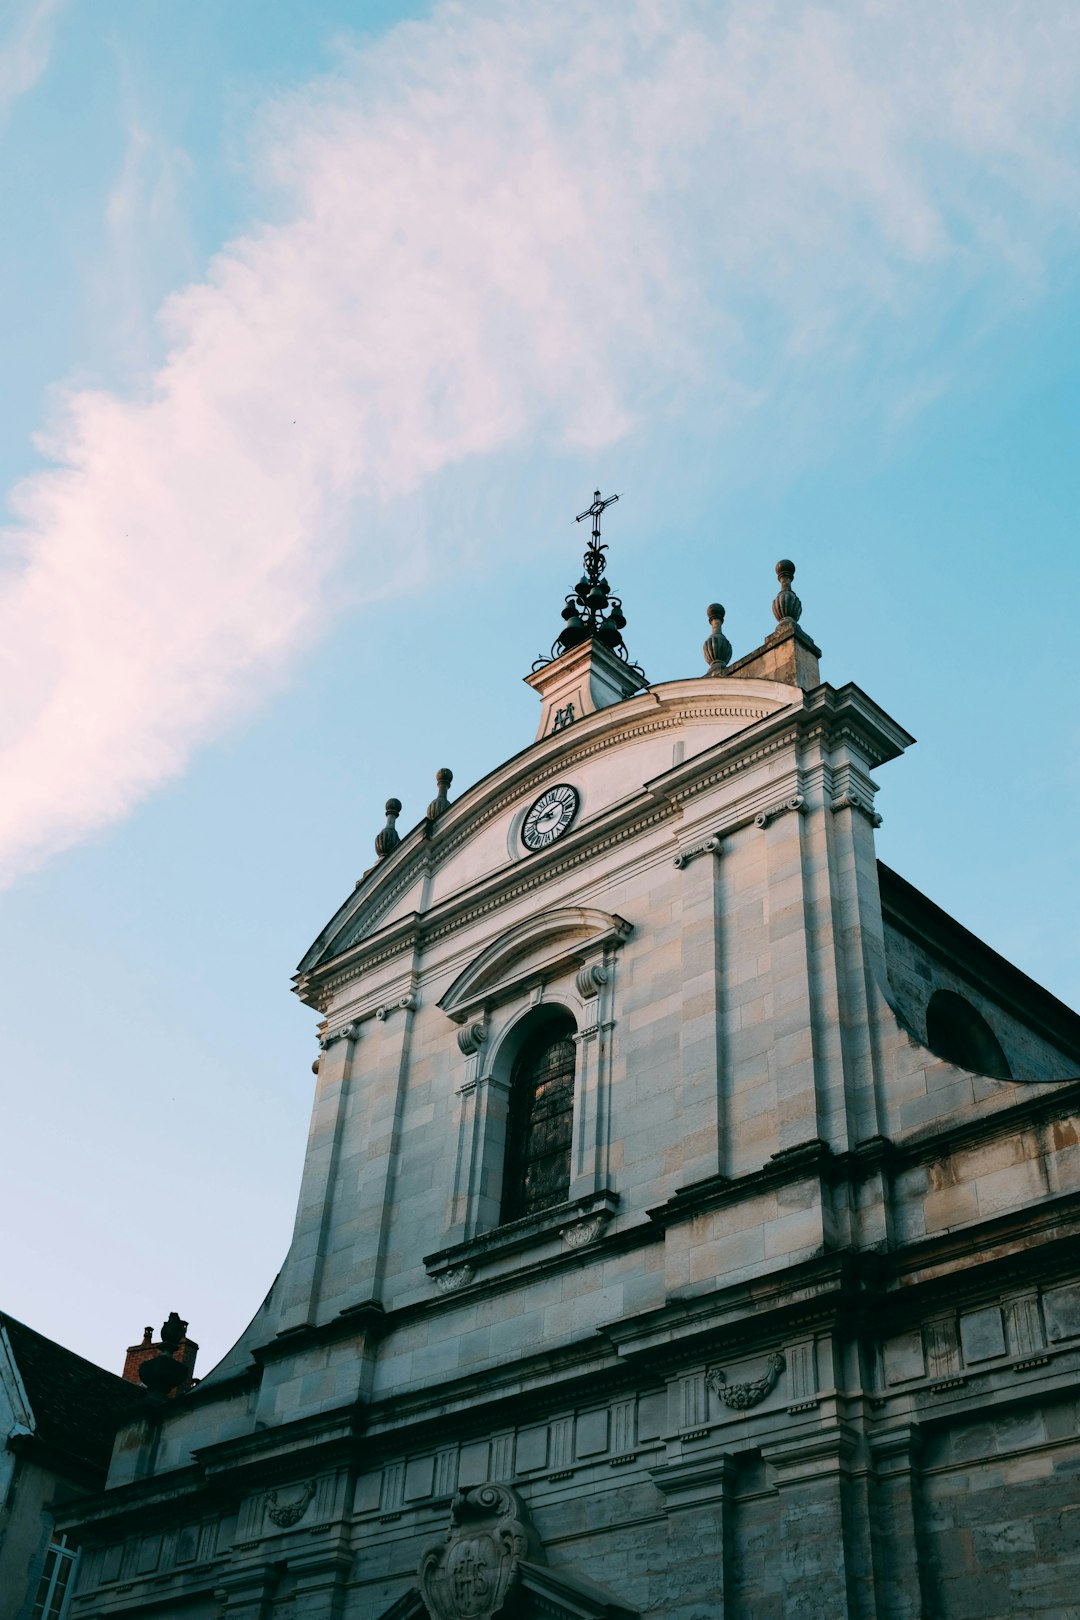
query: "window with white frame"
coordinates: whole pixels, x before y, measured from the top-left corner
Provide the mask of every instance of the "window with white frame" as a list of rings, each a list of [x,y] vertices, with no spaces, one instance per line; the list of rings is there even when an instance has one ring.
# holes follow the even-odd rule
[[[68,1545],[66,1533],[54,1537],[47,1551],[30,1620],[62,1620],[67,1611],[74,1584],[73,1578],[78,1559],[78,1549]]]

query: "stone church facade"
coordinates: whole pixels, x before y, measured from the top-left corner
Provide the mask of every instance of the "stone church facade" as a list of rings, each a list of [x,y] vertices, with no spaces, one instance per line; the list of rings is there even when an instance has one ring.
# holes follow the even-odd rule
[[[198,1620],[453,1620],[500,1615],[682,1620],[1080,1616],[1080,1126],[1080,1020],[876,860],[876,774],[914,740],[858,686],[824,684],[785,563],[772,634],[735,663],[715,606],[704,674],[650,686],[624,653],[622,608],[606,583],[596,507],[593,542],[552,657],[527,677],[542,701],[537,741],[450,803],[447,772],[425,819],[399,838],[394,800],[375,862],[302,960],[295,989],[323,1018],[313,1115],[292,1248],[259,1313],[226,1359],[190,1393],[143,1410],[118,1435],[107,1489],[68,1514],[83,1549],[72,1620],[161,1616]]]

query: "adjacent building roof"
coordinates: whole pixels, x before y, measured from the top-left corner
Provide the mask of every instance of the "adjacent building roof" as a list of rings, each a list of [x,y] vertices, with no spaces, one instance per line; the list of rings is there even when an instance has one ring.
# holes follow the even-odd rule
[[[66,1454],[79,1469],[107,1470],[117,1425],[145,1403],[147,1392],[60,1345],[0,1311],[0,1328],[5,1332],[32,1413],[35,1437],[59,1453]]]

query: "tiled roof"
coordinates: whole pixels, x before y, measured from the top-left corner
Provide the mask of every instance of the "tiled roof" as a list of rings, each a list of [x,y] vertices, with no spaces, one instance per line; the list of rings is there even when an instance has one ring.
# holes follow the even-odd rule
[[[35,1432],[41,1440],[85,1464],[107,1470],[117,1423],[131,1414],[147,1399],[144,1390],[99,1367],[0,1311],[0,1326],[6,1331],[34,1418]]]

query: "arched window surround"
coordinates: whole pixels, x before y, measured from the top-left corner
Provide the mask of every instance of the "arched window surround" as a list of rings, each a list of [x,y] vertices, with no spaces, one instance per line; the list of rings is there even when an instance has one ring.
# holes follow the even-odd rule
[[[428,1258],[431,1263],[506,1227],[509,1237],[522,1224],[558,1225],[557,1220],[534,1216],[507,1224],[502,1213],[512,1078],[521,1050],[546,1020],[562,1015],[572,1023],[576,1053],[570,1182],[563,1220],[572,1221],[595,1204],[606,1220],[616,1200],[610,1186],[610,1102],[617,952],[632,928],[621,918],[583,908],[568,908],[511,928],[466,968],[439,1004],[458,1025],[457,1045],[463,1058],[458,1085],[458,1128],[447,1216],[447,1248]],[[433,1277],[439,1267],[428,1264]]]

